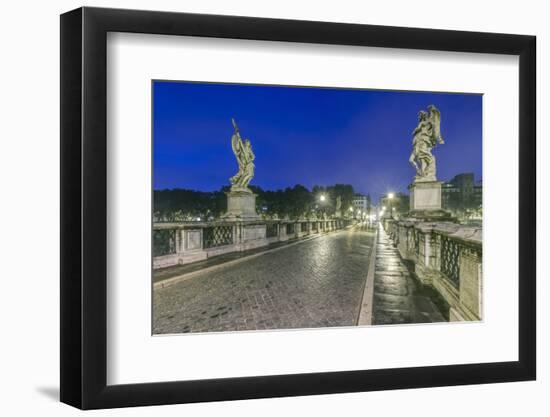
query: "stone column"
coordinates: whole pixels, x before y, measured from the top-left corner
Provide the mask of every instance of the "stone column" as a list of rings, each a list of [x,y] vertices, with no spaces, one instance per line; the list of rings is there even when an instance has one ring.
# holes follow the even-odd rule
[[[288,238],[286,231],[286,223],[279,223],[278,226],[278,238],[280,241],[287,240]]]
[[[431,232],[417,228],[415,233],[418,233],[418,253],[414,255],[415,263],[415,272],[418,277],[423,284],[428,285],[432,283],[433,275],[433,271],[430,270],[429,260],[430,246],[430,237]]]
[[[176,237],[176,253],[180,253],[184,252],[185,248],[185,230],[183,229],[176,229],[175,233]]]
[[[403,258],[408,259],[410,255],[409,252],[408,240],[410,227],[402,223],[399,223],[398,232],[399,238],[397,247],[400,254]]]
[[[466,311],[473,314],[476,318],[480,319],[482,311],[482,267],[481,250],[471,246],[462,246],[460,254],[460,283],[459,294],[462,311]]]
[[[183,236],[182,243],[185,251],[201,250],[203,246],[202,235],[202,229],[186,229],[181,231]]]

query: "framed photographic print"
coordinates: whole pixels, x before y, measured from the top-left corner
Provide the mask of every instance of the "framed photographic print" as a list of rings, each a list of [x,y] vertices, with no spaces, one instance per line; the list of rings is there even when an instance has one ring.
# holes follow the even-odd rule
[[[145,11],[83,8],[61,15],[61,401],[85,409],[531,380],[536,376],[535,257],[535,37],[528,36]]]

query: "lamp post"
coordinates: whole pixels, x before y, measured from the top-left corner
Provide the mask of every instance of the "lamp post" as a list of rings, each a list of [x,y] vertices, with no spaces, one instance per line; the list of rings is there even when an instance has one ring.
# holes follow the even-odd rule
[[[367,224],[368,228],[371,228],[372,226],[372,215],[370,199],[369,198],[367,205]]]
[[[325,206],[324,208],[327,199],[326,195],[323,193],[319,195],[319,205],[322,217],[324,218],[325,208]]]
[[[394,197],[394,193],[390,192],[387,196],[388,198],[390,209],[390,216],[392,220],[394,219],[393,212],[392,201]]]

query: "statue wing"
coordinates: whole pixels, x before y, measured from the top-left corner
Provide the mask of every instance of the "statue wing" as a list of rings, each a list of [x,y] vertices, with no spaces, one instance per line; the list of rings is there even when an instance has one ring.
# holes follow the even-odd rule
[[[246,151],[244,148],[242,140],[239,134],[238,133],[233,135],[232,140],[232,148],[240,168],[241,169],[246,165],[247,161]]]
[[[433,134],[436,141],[441,142],[442,142],[441,132],[440,128],[441,120],[441,116],[440,112],[435,106],[431,105],[430,104],[429,109],[430,114],[429,118],[432,125],[433,130]]]
[[[252,149],[252,146],[249,146],[247,154],[249,160],[252,161],[255,159],[255,155]]]

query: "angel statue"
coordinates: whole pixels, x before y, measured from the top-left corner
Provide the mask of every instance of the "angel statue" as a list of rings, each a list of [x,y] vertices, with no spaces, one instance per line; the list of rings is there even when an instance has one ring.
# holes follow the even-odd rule
[[[436,160],[431,150],[438,144],[445,144],[440,131],[440,127],[441,115],[439,110],[433,105],[428,105],[428,112],[424,111],[420,111],[418,115],[418,124],[413,133],[413,149],[411,154],[409,160],[416,170],[415,182],[426,181],[436,181]]]
[[[335,215],[336,217],[340,217],[341,215],[341,211],[342,201],[341,196],[337,196],[336,199],[335,211]]]
[[[239,170],[237,174],[230,178],[230,181],[232,185],[231,190],[234,191],[240,191],[251,192],[247,187],[254,175],[254,170],[255,166],[253,162],[255,158],[250,141],[247,139],[243,140],[240,135],[239,129],[234,119],[232,119],[234,130],[231,141],[232,149],[238,161]]]

